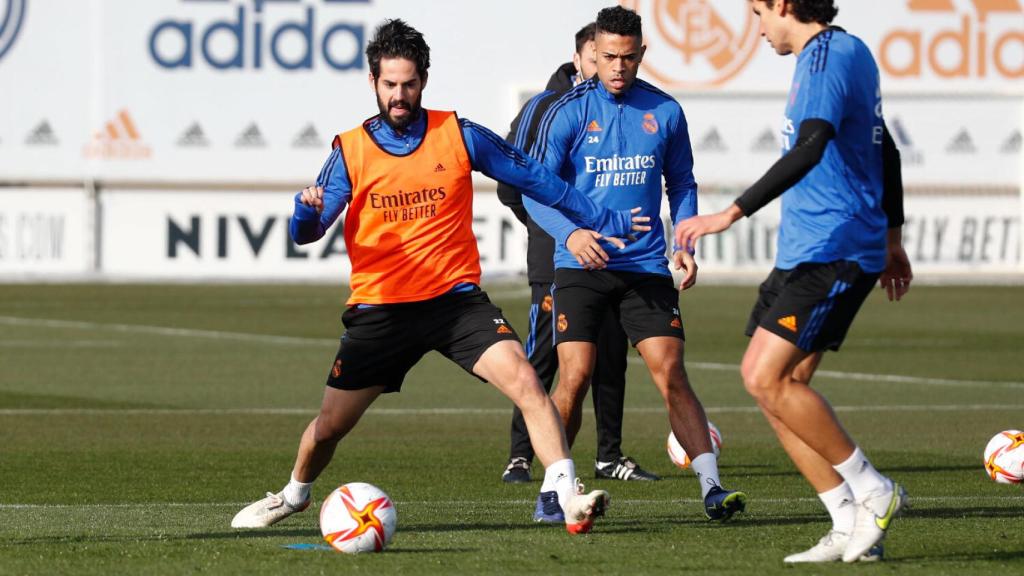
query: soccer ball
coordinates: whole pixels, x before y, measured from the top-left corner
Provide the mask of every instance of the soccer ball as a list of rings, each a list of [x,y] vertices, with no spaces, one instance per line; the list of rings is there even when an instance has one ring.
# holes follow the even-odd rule
[[[1010,484],[1020,484],[1024,479],[1024,432],[1017,430],[1006,430],[994,436],[988,443],[984,451],[984,463],[986,472],[990,478],[999,483]]]
[[[680,468],[684,469],[688,468],[691,462],[691,458],[687,454],[672,432],[670,431],[667,442],[667,450],[669,457],[674,464]],[[716,457],[720,454],[722,441],[721,433],[714,424],[708,421],[708,427],[713,451]]]
[[[320,511],[320,526],[323,537],[334,549],[346,553],[377,552],[382,551],[388,544],[396,531],[397,515],[394,504],[387,494],[375,486],[367,483],[354,482],[346,484],[336,489],[323,501]]]

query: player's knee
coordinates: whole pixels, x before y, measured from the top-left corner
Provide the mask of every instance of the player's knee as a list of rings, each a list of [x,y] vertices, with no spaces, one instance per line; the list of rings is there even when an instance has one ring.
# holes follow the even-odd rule
[[[323,417],[319,417],[314,428],[313,440],[318,444],[330,444],[339,442],[344,436],[346,432],[346,428],[337,423]]]
[[[558,388],[564,388],[564,391],[572,391],[580,389],[589,378],[591,373],[582,365],[574,365],[564,366],[559,365]]]
[[[517,364],[510,387],[509,395],[519,408],[525,412],[527,408],[534,408],[547,402],[548,397],[537,377],[536,373],[528,362],[524,361]]]
[[[741,369],[741,373],[745,388],[750,395],[760,403],[767,404],[771,404],[778,395],[780,389],[779,382],[769,374],[761,370],[754,366],[745,365]]]

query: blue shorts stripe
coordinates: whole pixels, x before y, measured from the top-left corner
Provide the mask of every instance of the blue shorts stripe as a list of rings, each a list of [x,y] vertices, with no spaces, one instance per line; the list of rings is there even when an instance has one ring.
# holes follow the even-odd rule
[[[538,313],[538,304],[532,304],[530,308],[529,321],[529,332],[525,347],[525,351],[528,358],[532,357],[534,349],[536,345],[536,332],[537,327],[536,325]]]
[[[818,304],[814,309],[806,327],[800,336],[797,343],[798,347],[805,350],[809,349],[819,334],[824,321],[835,305],[835,297],[844,292],[851,286],[847,283],[842,281],[836,281],[829,293],[825,301]]]

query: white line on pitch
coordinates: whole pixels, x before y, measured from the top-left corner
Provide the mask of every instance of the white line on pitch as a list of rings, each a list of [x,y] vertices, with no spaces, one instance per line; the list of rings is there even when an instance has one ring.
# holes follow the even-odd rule
[[[311,345],[338,346],[338,340],[217,331],[128,324],[112,324],[77,321],[0,316],[0,325],[45,327],[50,328],[66,328],[90,330],[108,330],[125,333],[138,333],[165,336],[191,337],[284,345],[306,346]],[[1024,389],[1024,382],[944,379],[886,374],[876,374],[820,370],[815,373],[817,377],[864,381],[964,387],[987,386]],[[740,366],[732,364],[690,361],[686,364],[692,368],[719,371],[738,371]],[[629,357],[630,363],[642,363],[642,359],[635,357]]]
[[[1008,381],[1003,382],[995,381],[946,379],[886,374],[878,374],[824,370],[819,370],[814,373],[816,378],[827,378],[862,381],[899,383],[962,387],[987,386],[1013,388],[1024,388],[1024,383]],[[739,379],[739,365],[722,363],[700,362],[687,361],[685,365],[689,368],[695,368],[714,371],[727,371],[736,372]],[[628,362],[642,364],[643,360],[637,357],[629,357]]]
[[[144,503],[49,504],[0,503],[0,510],[69,509],[140,509],[212,507],[225,507],[232,508],[246,505],[250,502],[206,502],[200,503],[174,502],[168,503],[148,502]],[[1001,503],[1024,502],[1024,495],[996,496],[912,496],[912,503],[940,503],[972,502]],[[396,505],[427,506],[511,506],[532,505],[536,500],[514,499],[513,500],[441,501],[395,501]],[[699,503],[703,501],[693,498],[675,499],[617,499],[613,502],[618,505],[658,505],[678,503]],[[755,503],[763,504],[819,503],[819,498],[757,498]]]
[[[310,416],[317,414],[317,408],[210,408],[204,409],[174,408],[9,408],[0,410],[0,416],[55,416],[70,415],[93,416],[135,416],[139,415],[198,416],[208,415],[275,416],[303,415]],[[887,405],[865,406],[833,406],[836,412],[941,412],[1024,411],[1024,404],[983,404],[969,405],[941,404],[937,405]],[[509,414],[512,407],[502,408],[372,408],[368,412],[373,415],[391,416],[436,415],[470,415]],[[708,414],[745,413],[756,413],[760,410],[754,406],[709,406],[704,408]],[[628,407],[623,410],[628,413],[664,413],[665,407]],[[592,413],[592,409],[586,408],[585,412]]]
[[[41,327],[48,328],[65,328],[89,330],[105,330],[117,332],[146,334],[162,336],[171,336],[205,338],[219,340],[228,340],[302,346],[315,345],[325,345],[337,346],[338,340],[321,339],[231,332],[128,324],[115,324],[48,319],[40,319],[0,316],[0,325]]]

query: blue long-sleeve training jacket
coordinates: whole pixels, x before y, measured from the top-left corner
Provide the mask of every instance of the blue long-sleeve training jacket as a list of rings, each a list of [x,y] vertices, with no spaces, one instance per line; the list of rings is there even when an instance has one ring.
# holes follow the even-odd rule
[[[652,230],[640,235],[623,250],[609,249],[608,269],[669,275],[664,227],[660,218],[663,178],[673,223],[697,214],[697,186],[693,174],[693,159],[686,120],[681,107],[673,98],[647,82],[637,79],[628,91],[617,97],[608,92],[598,78],[594,77],[570,90],[548,109],[543,119],[531,155],[601,205],[611,209],[622,210],[640,206],[642,215],[651,215]],[[526,197],[523,201],[531,217],[556,240],[555,268],[582,268],[565,246],[568,236],[579,227],[556,212]]]
[[[582,193],[576,190],[522,151],[509,145],[493,132],[466,119],[459,119],[460,127],[473,169],[481,172],[491,178],[512,184],[544,205],[556,206],[581,226],[594,226],[605,235],[621,236],[629,233],[632,223],[628,210],[615,211],[599,205]],[[318,215],[315,208],[301,204],[301,193],[296,194],[294,212],[289,228],[292,239],[301,245],[319,240],[340,215],[351,198],[352,187],[340,148],[335,148],[326,161],[315,183],[324,188],[322,213]],[[396,155],[410,154],[417,149],[426,131],[426,116],[425,112],[401,134],[377,116],[364,125],[375,141],[388,153]]]

